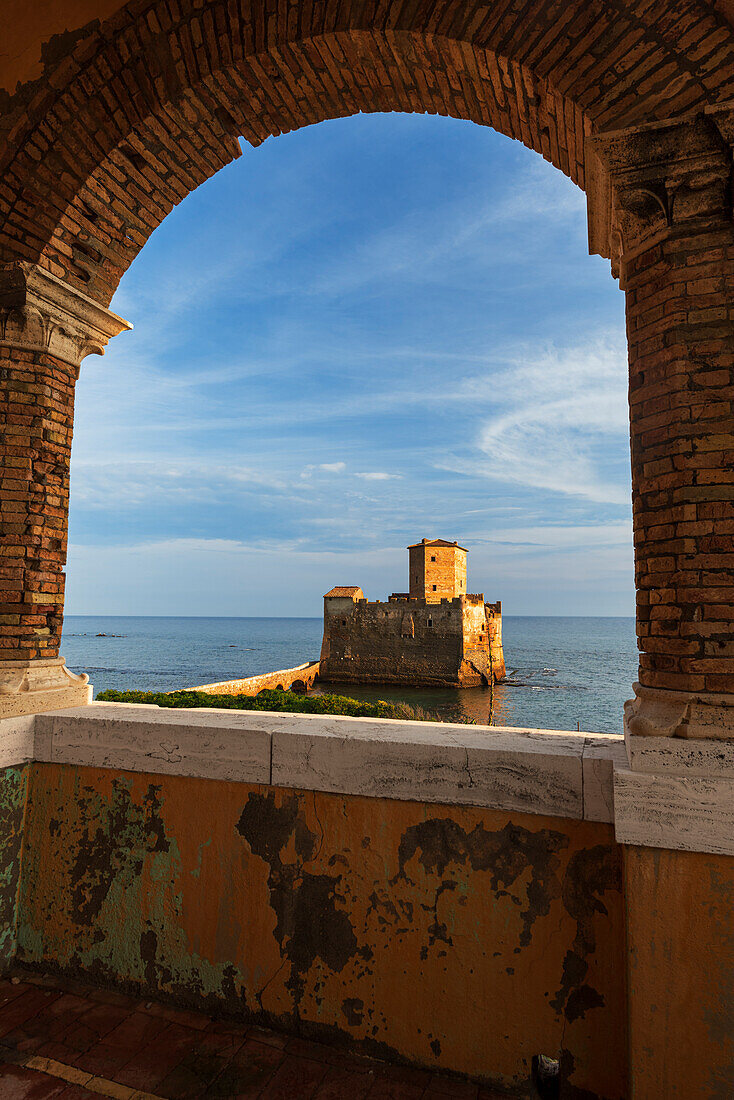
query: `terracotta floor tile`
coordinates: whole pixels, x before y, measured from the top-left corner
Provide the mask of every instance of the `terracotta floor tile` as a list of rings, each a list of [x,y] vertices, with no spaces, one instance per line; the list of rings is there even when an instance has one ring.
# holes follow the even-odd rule
[[[54,1040],[80,1053],[88,1049],[99,1041],[100,1037],[96,1030],[85,1025],[83,1019],[78,1019],[68,1022],[66,1027],[55,1029],[53,1033]]]
[[[21,995],[33,987],[28,983],[22,982],[13,984],[10,979],[4,979],[0,981],[0,1010],[12,1001],[16,999]]]
[[[88,994],[88,999],[100,1003],[116,1005],[127,1007],[132,1011],[139,1007],[141,999],[124,994],[116,990],[96,989],[91,989]]]
[[[166,1021],[149,1015],[143,1012],[134,1011],[105,1037],[107,1043],[112,1046],[133,1052],[139,1049],[157,1037],[167,1026]]]
[[[72,1048],[68,1047],[64,1044],[51,1040],[40,1045],[34,1052],[37,1056],[42,1057],[50,1058],[65,1064],[73,1065],[78,1056],[78,1052]]]
[[[210,1018],[200,1013],[154,1002],[147,1002],[142,1005],[142,1011],[156,1017],[160,1017],[168,1021],[201,1030],[208,1028],[211,1022]]]
[[[287,1055],[262,1093],[262,1100],[292,1100],[296,1097],[300,1100],[308,1100],[315,1095],[327,1072],[327,1067],[323,1062]]]
[[[80,1020],[84,1027],[93,1031],[97,1034],[99,1040],[101,1040],[122,1023],[132,1014],[128,1006],[94,1003],[87,1002],[87,1010]]]
[[[207,1053],[192,1051],[155,1087],[157,1093],[171,1100],[195,1100],[208,1094],[208,1086],[229,1064],[230,1059]]]
[[[364,1073],[355,1073],[333,1066],[328,1069],[327,1073],[315,1095],[316,1100],[365,1100],[374,1082],[374,1074],[370,1072]]]
[[[208,1031],[200,1034],[196,1041],[195,1050],[200,1054],[211,1054],[229,1060],[235,1056],[242,1047],[247,1036],[242,1033],[220,1033]]]
[[[190,1028],[170,1023],[154,1039],[140,1050],[116,1072],[114,1080],[137,1089],[155,1091],[155,1086],[171,1073],[174,1068],[180,1064],[195,1045],[197,1032]]]
[[[90,1005],[89,1001],[72,994],[68,994],[58,991],[59,995],[42,1008],[43,1009],[23,1025],[23,1029],[31,1035],[41,1035],[48,1039],[57,1039],[84,1013],[88,1012]]]
[[[49,1100],[53,1097],[59,1097],[69,1087],[67,1082],[55,1079],[43,1073],[12,1065],[0,1065],[0,1095],[3,1100]]]
[[[3,1047],[9,1048],[17,1058],[11,1058],[5,1060],[20,1060],[20,1056],[37,1052],[38,1048],[44,1043],[44,1035],[29,1035],[24,1026],[7,1033],[0,1041]]]
[[[309,1058],[316,1061],[323,1061],[327,1060],[326,1056],[332,1053],[337,1054],[341,1053],[336,1049],[330,1049],[327,1045],[296,1037],[288,1041],[285,1048],[288,1054],[293,1056]]]
[[[60,992],[32,987],[26,991],[19,997],[13,1000],[0,1010],[0,1038],[9,1032],[21,1027],[45,1008],[55,999],[60,996]]]
[[[248,1039],[230,1062],[209,1086],[207,1095],[211,1097],[236,1097],[240,1100],[249,1100],[260,1096],[263,1089],[270,1080],[283,1060],[283,1053],[275,1047]]]
[[[413,1085],[376,1074],[374,1082],[368,1094],[368,1100],[421,1100],[426,1090],[425,1085]]]
[[[389,1065],[380,1065],[379,1075],[389,1080],[426,1089],[429,1085],[433,1076],[429,1071],[409,1066],[397,1065],[387,1064]]]
[[[384,1067],[382,1063],[377,1062],[371,1058],[346,1051],[339,1047],[326,1044],[320,1044],[299,1039],[293,1039],[287,1046],[287,1053],[305,1057],[310,1057],[314,1060],[321,1061],[330,1066],[334,1066],[355,1073],[367,1073]]]
[[[112,991],[96,990],[74,982],[64,986],[45,975],[13,985],[0,978],[0,1100],[43,1100],[47,1097],[80,1100],[99,1097],[100,1093],[18,1064],[33,1053],[135,1089],[147,1091],[172,1100],[225,1100],[447,1100],[494,1100],[499,1094],[466,1082],[410,1067],[389,1065],[332,1046],[282,1034],[271,1029],[145,1002]]]
[[[93,1074],[113,1080],[115,1073],[131,1058],[131,1052],[129,1048],[109,1045],[104,1043],[98,1043],[73,1059],[72,1064]]]
[[[229,1034],[238,1034],[244,1037],[252,1030],[252,1025],[242,1021],[223,1018],[224,1019],[214,1019],[210,1024],[207,1033],[228,1035]]]
[[[432,1079],[425,1093],[426,1100],[448,1100],[453,1097],[457,1100],[477,1100],[479,1089],[477,1085],[470,1082],[455,1081],[451,1079],[437,1077]]]
[[[74,980],[52,972],[42,973],[28,971],[16,976],[21,980],[39,987],[52,988],[67,992],[75,992],[73,987],[77,984]]]

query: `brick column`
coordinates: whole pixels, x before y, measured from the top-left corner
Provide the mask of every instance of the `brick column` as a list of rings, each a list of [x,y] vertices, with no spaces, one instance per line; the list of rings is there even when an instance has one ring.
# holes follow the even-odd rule
[[[630,373],[629,385],[638,643],[641,652],[635,698],[624,707],[627,734],[705,738],[734,738],[734,234],[731,187],[734,111],[723,107],[703,115],[591,138],[590,236],[592,249],[600,251],[601,236],[626,294]]]
[[[113,314],[34,265],[17,263],[0,270],[0,547],[0,719],[89,701],[88,677],[69,674],[59,653],[64,594],[64,566],[66,562],[70,459],[75,385],[82,357],[91,352],[102,354],[109,338],[130,326]]]

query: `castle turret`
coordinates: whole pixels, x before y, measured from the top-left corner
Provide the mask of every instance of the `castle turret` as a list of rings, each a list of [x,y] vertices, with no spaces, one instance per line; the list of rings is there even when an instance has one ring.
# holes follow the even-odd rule
[[[452,599],[466,594],[467,574],[467,550],[455,542],[451,543],[441,539],[430,540],[424,538],[420,543],[409,545],[409,593],[411,599],[424,599],[430,602],[440,603],[443,598]]]

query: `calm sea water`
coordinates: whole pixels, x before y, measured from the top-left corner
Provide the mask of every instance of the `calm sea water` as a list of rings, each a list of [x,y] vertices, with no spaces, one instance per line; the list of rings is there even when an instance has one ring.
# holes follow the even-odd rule
[[[323,620],[307,618],[250,618],[66,616],[62,650],[71,671],[88,672],[96,693],[105,689],[170,690],[288,668],[319,657]],[[622,704],[629,697],[638,666],[633,618],[503,617],[503,636],[508,683],[494,688],[493,723],[500,725],[621,733]],[[459,691],[340,685],[332,690],[362,699],[403,700],[437,712],[447,721],[464,715],[486,724],[490,706],[490,689],[480,688]]]

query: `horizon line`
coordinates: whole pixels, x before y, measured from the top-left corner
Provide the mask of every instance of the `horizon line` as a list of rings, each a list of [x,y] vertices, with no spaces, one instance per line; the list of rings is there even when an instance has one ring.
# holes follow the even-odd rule
[[[174,614],[162,615],[147,615],[93,612],[95,613],[65,613],[65,620],[72,618],[134,618],[157,619],[279,619],[287,620],[295,619],[322,620],[322,615],[297,616],[293,615],[189,615]],[[566,615],[546,613],[534,614],[513,614],[507,615],[503,612],[503,618],[622,618],[636,619],[635,613],[623,615],[617,614],[586,614]]]

